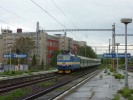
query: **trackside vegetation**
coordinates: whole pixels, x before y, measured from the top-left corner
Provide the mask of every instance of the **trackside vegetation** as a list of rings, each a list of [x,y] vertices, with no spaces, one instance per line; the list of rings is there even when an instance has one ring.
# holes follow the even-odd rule
[[[113,99],[114,100],[120,100],[120,95],[118,94],[116,94]]]
[[[13,76],[25,74],[31,75],[33,73],[30,71],[6,71],[2,73],[0,73],[1,76]]]
[[[115,76],[115,79],[124,79],[124,75],[116,73],[114,76]]]
[[[0,95],[0,100],[17,100],[15,99],[20,98],[24,95],[31,91],[31,89],[26,89],[28,90],[22,89],[17,89],[9,93],[5,96],[6,95]]]
[[[133,95],[132,97],[133,93],[133,90],[131,89],[128,88],[130,87],[124,87],[123,89],[119,90],[118,89],[118,93],[122,95],[123,97],[128,99],[129,100],[133,100]]]
[[[122,97],[126,99],[127,100],[133,100],[133,90],[128,87],[125,87],[123,88],[119,90],[118,90],[116,95],[113,96],[115,97],[111,100],[121,100]],[[124,75],[120,72],[116,72],[116,70],[115,70],[111,67],[106,67],[104,71],[104,73],[110,73],[109,72],[114,74],[112,74],[115,78],[116,79],[124,79]],[[109,75],[110,74],[108,74],[108,75]]]

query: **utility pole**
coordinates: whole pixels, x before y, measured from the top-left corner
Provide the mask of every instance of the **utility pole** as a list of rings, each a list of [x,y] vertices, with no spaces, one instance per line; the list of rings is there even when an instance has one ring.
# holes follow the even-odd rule
[[[115,22],[113,26],[112,24],[112,53],[115,53]],[[115,68],[114,62],[115,58],[112,58],[112,63],[113,61],[112,65],[113,69],[115,69],[114,66]]]
[[[36,31],[36,37],[37,41],[36,44],[36,55],[38,58],[38,53],[39,49],[38,51],[39,47],[39,22],[37,22]]]
[[[121,22],[125,24],[125,86],[128,86],[128,70],[127,72],[128,67],[127,56],[127,24],[131,23],[132,21],[132,19],[130,18],[123,18],[122,17]]]
[[[109,54],[110,52],[110,38],[109,40]]]
[[[10,47],[10,73],[11,71],[11,45]]]
[[[64,32],[64,52],[65,50],[65,42],[66,36],[66,32]]]
[[[37,38],[36,47],[36,52],[37,64],[41,63],[39,61],[39,32],[40,34],[39,26],[39,22],[37,22],[36,31],[36,40]]]
[[[112,53],[115,53],[115,22],[113,26],[112,24],[112,31],[113,29],[112,34]]]

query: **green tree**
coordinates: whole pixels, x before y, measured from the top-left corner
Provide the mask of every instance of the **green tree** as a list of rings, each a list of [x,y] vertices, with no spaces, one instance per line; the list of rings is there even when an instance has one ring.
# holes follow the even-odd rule
[[[41,62],[41,67],[44,68],[44,63],[43,58]]]
[[[125,62],[125,58],[119,58],[119,64],[124,64]]]
[[[62,52],[58,50],[56,50],[53,54],[50,64],[52,67],[56,67],[57,65],[57,55]]]
[[[12,49],[12,53],[18,53],[27,54],[29,58],[31,53],[35,48],[35,41],[32,40],[34,39],[27,37],[21,37],[16,39]],[[20,59],[20,62],[23,63],[28,63],[28,59],[27,61],[28,57],[26,60],[26,58],[24,59]]]
[[[36,65],[37,64],[37,60],[35,55],[34,53],[32,60],[32,65]]]
[[[79,47],[78,51],[78,55],[83,56],[85,56],[91,58],[97,58],[97,56],[94,51],[90,46],[85,46],[87,47]]]
[[[31,51],[31,50],[35,49],[35,41],[32,40],[34,39],[27,37],[21,37],[17,39],[16,38],[15,43],[13,47],[14,47],[14,51],[16,51],[16,49],[19,50],[20,54],[21,53],[29,54]]]

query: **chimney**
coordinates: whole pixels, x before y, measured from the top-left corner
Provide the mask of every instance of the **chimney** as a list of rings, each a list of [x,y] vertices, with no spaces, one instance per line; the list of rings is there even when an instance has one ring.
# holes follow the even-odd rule
[[[20,28],[18,28],[17,31],[17,33],[22,33],[22,29]]]

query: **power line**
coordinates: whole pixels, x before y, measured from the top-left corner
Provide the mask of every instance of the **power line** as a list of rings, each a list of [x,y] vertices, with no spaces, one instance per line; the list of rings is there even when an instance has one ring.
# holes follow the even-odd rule
[[[76,29],[77,27],[73,22],[68,19],[66,15],[60,8],[53,0],[51,0],[53,3],[57,8],[67,19]],[[73,35],[79,39],[81,38],[77,37],[77,35],[75,35],[75,34],[71,32]]]
[[[14,15],[18,17],[19,18],[21,18],[27,22],[27,21],[32,24],[30,25],[33,25],[33,22],[29,21],[29,20],[24,18],[13,12],[7,9],[2,7],[1,5],[0,8],[8,12],[9,13]],[[29,26],[29,25],[28,24],[28,26]]]
[[[49,13],[45,10],[38,4],[32,0],[31,0],[33,3],[41,9],[53,19],[62,26],[66,29],[67,29],[65,26],[54,17]],[[76,36],[79,40],[81,38],[78,38],[75,34],[75,38]],[[72,32],[71,33],[74,35]]]
[[[53,19],[58,23],[65,28],[66,28],[63,24],[58,21],[58,20],[45,10],[39,5],[35,2],[32,0],[31,0],[33,3],[41,9],[46,13]]]
[[[14,27],[17,27],[18,29],[18,26],[16,26],[7,22],[6,22],[2,20],[0,20],[1,22],[5,23]],[[28,30],[22,29],[24,30],[30,32]]]
[[[65,17],[66,15],[64,13],[56,3],[52,0],[51,0],[52,2],[58,9]]]
[[[14,27],[18,27],[16,26],[11,24],[2,20],[0,20],[1,22],[5,23]]]
[[[0,8],[14,15],[18,17],[20,17],[20,16],[13,12],[8,10],[9,9],[4,8],[0,6]]]
[[[68,19],[66,15],[60,8],[53,0],[51,0],[53,3],[57,8],[68,20],[76,29],[77,27],[73,22]]]

